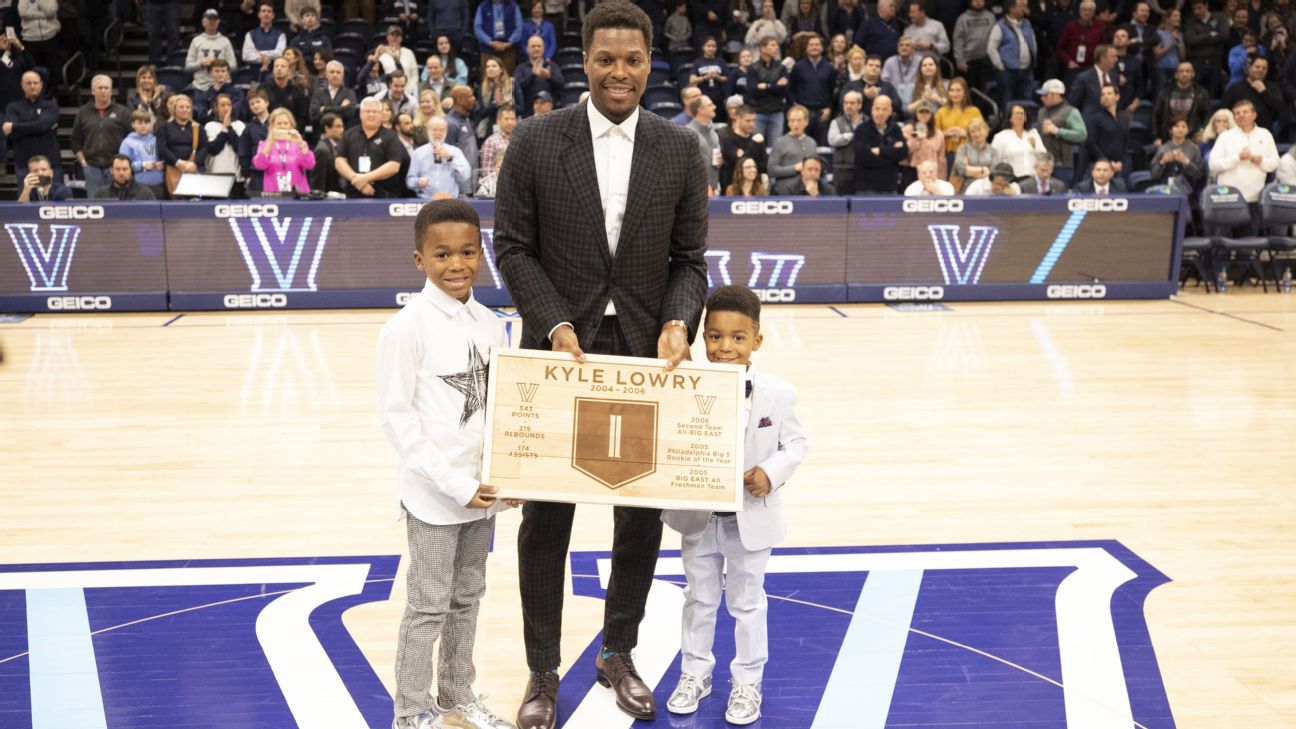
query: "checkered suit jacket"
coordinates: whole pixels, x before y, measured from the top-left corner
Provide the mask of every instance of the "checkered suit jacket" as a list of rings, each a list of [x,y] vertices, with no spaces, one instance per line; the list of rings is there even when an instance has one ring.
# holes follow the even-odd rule
[[[494,241],[498,267],[525,324],[521,345],[525,348],[549,349],[548,333],[561,322],[572,322],[583,349],[590,349],[609,299],[614,301],[622,332],[632,355],[655,358],[661,325],[676,318],[689,324],[689,341],[694,338],[707,289],[705,257],[708,221],[706,169],[692,132],[641,109],[637,124],[626,209],[615,259],[608,248],[586,103],[522,121],[514,132],[497,184]]]

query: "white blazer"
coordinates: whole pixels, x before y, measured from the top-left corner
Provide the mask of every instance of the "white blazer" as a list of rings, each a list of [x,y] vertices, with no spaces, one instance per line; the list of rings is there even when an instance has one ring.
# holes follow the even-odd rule
[[[750,551],[757,551],[775,546],[784,539],[786,532],[780,489],[804,459],[808,449],[808,440],[795,412],[796,393],[792,386],[776,377],[755,371],[752,367],[752,405],[745,433],[743,467],[744,472],[758,465],[767,475],[772,486],[771,492],[763,498],[756,498],[744,491],[744,510],[737,513],[740,536],[744,547]],[[663,510],[661,519],[664,523],[685,536],[695,536],[705,528],[711,516],[709,511],[683,510]]]

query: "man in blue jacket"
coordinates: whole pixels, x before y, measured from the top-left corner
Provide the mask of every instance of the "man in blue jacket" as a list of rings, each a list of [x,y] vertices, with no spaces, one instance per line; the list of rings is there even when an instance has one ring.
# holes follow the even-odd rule
[[[21,81],[24,98],[9,104],[6,109],[0,130],[7,136],[14,155],[16,179],[22,180],[28,175],[28,161],[35,156],[42,156],[50,160],[53,182],[62,183],[63,175],[56,129],[60,110],[55,101],[42,96],[44,85],[40,75],[34,71],[27,71],[22,74]]]
[[[858,28],[854,37],[854,44],[863,48],[868,55],[876,55],[886,59],[897,53],[897,43],[901,33],[900,23],[896,16],[895,0],[879,0],[876,14],[866,19]]]
[[[793,102],[804,106],[811,112],[807,131],[821,146],[826,145],[827,128],[830,122],[834,104],[833,91],[838,73],[832,64],[823,57],[823,39],[816,35],[808,38],[805,49],[806,55],[794,65],[789,78],[790,95]]]
[[[488,2],[483,2],[478,6],[474,23],[474,33],[478,41],[480,50],[484,57],[490,55],[498,57],[503,65],[506,73],[512,73],[517,61],[517,48],[522,39],[523,18],[519,7],[514,0],[492,0]]]

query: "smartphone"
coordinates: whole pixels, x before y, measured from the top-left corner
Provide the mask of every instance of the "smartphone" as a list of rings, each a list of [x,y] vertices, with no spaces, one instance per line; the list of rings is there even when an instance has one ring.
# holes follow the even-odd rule
[[[16,31],[14,26],[7,26],[5,30],[5,34],[8,39],[12,42],[16,37]]]
[[[48,175],[42,175],[38,177],[39,186],[44,187],[52,185],[52,176]]]

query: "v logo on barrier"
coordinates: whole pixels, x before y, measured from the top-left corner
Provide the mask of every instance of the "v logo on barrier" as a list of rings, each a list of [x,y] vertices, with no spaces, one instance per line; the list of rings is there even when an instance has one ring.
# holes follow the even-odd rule
[[[962,226],[956,224],[932,225],[928,226],[941,268],[945,284],[977,284],[999,230],[996,226],[970,226],[970,236],[965,246],[962,240]]]
[[[5,229],[17,251],[28,276],[32,292],[68,291],[67,279],[81,229],[79,225],[50,224],[50,241],[46,245],[40,235],[38,223],[15,223],[4,225]]]
[[[320,223],[318,235],[310,235],[316,219],[308,216],[300,218],[230,218],[229,223],[252,278],[251,291],[317,291],[316,276],[333,218],[325,216]],[[265,221],[269,221],[270,232],[274,236],[267,235]],[[302,265],[305,259],[309,265],[303,270]]]

